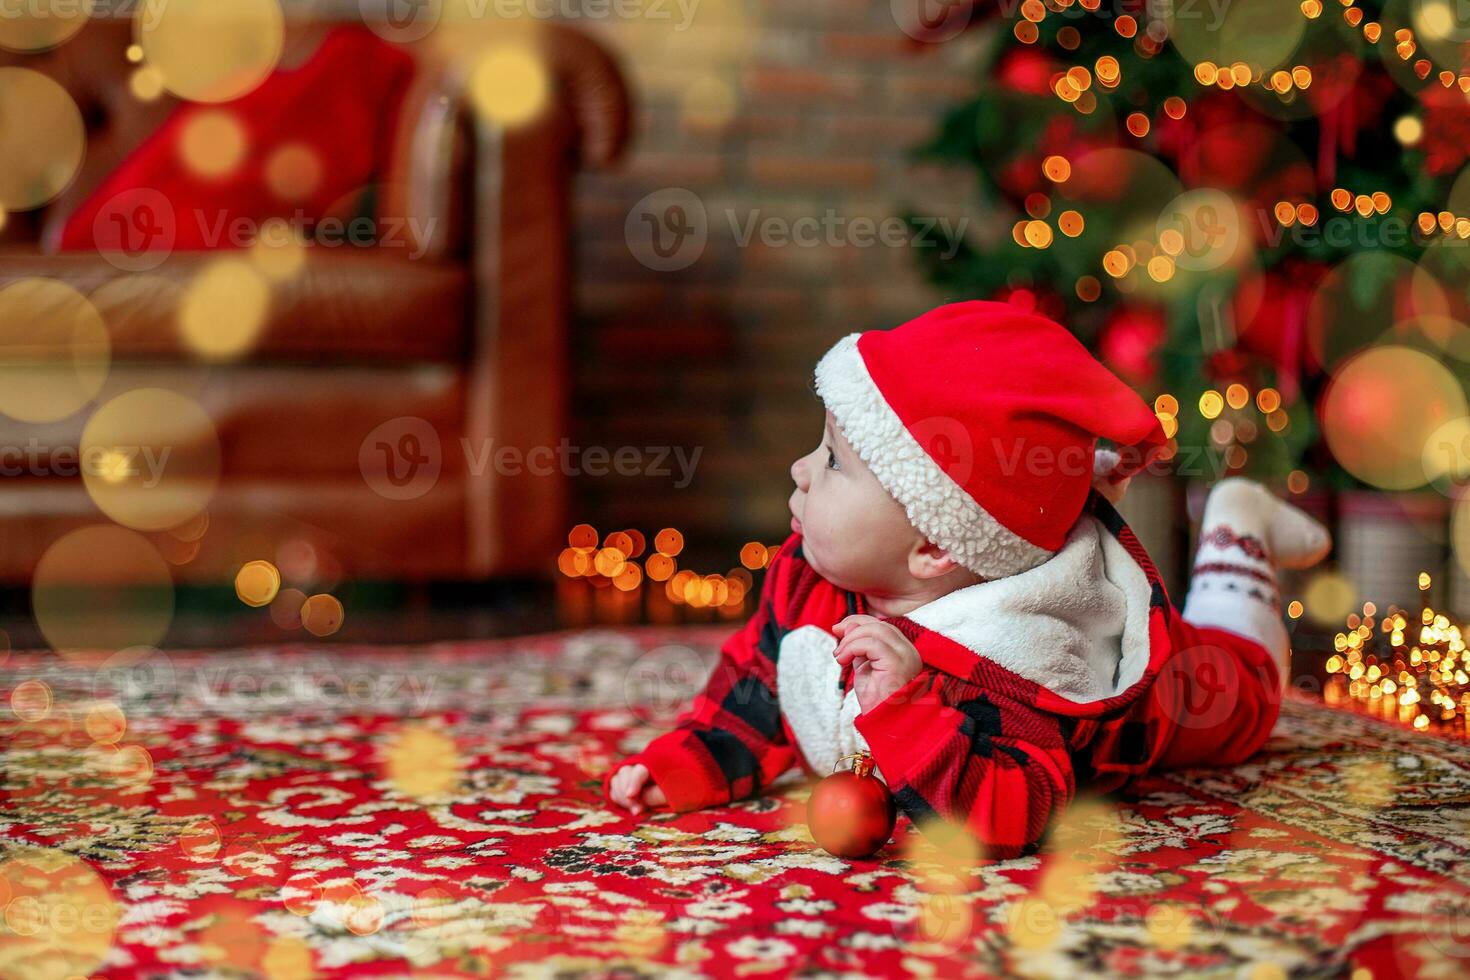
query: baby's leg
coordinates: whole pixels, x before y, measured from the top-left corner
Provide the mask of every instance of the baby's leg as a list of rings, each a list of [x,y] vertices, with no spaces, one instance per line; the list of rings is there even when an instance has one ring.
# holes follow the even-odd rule
[[[1321,560],[1331,547],[1331,536],[1325,527],[1301,510],[1277,498],[1259,484],[1242,478],[1229,478],[1214,486],[1208,498],[1201,523],[1200,542],[1182,617],[1196,626],[1220,628],[1259,642],[1272,654],[1285,677],[1289,652],[1289,638],[1281,617],[1276,568],[1305,568]]]
[[[1268,737],[1279,712],[1281,690],[1289,680],[1289,637],[1282,620],[1275,569],[1305,567],[1319,561],[1330,548],[1331,536],[1321,524],[1252,481],[1233,477],[1218,484],[1207,499],[1190,587],[1181,616],[1171,630],[1175,649],[1154,694],[1157,708],[1176,730],[1157,762],[1165,768],[1238,763],[1253,754]]]

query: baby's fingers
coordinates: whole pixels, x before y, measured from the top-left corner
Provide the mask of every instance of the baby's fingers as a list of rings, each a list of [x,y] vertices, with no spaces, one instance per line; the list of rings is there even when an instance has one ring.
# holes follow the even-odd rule
[[[846,617],[833,626],[832,631],[835,636],[842,638],[850,631],[862,626],[870,624],[875,624],[880,622],[876,617],[860,614],[854,614]]]
[[[658,806],[666,804],[668,802],[666,797],[662,790],[656,783],[649,781],[642,791],[642,802],[648,806]]]
[[[870,625],[863,625],[848,633],[840,642],[834,656],[839,664],[844,665],[859,654],[871,660],[882,660],[890,653],[883,634],[876,628],[879,624]]]
[[[648,774],[647,768],[639,763],[631,766],[625,766],[615,774],[610,785],[610,792],[613,802],[636,813],[642,808],[638,800],[639,791],[647,780]]]

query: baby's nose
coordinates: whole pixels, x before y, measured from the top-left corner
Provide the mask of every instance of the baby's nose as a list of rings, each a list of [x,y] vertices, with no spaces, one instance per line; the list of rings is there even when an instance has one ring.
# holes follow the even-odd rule
[[[798,488],[804,492],[807,488],[808,482],[806,477],[805,456],[793,462],[790,470],[792,478]]]

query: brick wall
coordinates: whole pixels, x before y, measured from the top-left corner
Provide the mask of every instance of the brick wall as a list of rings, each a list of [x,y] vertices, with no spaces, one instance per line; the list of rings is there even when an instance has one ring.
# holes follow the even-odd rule
[[[583,176],[574,202],[577,249],[577,439],[584,444],[704,447],[694,480],[683,490],[658,477],[583,479],[577,487],[578,517],[601,526],[680,527],[689,541],[779,540],[785,533],[790,461],[819,439],[822,412],[809,387],[813,363],[832,342],[849,331],[896,324],[944,300],[920,276],[912,245],[854,244],[853,219],[892,219],[906,212],[980,223],[971,176],[911,162],[910,149],[933,132],[940,112],[972,91],[980,42],[972,36],[937,45],[911,42],[894,20],[889,3],[852,0],[700,0],[686,28],[654,18],[584,22],[617,54],[629,75],[637,108],[632,152],[619,172]],[[624,225],[644,197],[670,187],[690,191],[706,215],[707,241],[697,260],[678,270],[658,271],[639,260],[648,253],[637,236],[630,248]],[[752,226],[777,232],[801,217],[821,241],[814,245],[783,244],[758,232],[743,246],[739,236]],[[642,209],[667,231],[666,194]]]

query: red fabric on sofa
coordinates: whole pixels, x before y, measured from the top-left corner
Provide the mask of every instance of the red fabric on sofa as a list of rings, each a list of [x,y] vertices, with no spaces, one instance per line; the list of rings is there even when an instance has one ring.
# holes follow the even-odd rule
[[[276,69],[258,88],[233,101],[218,105],[183,103],[72,214],[61,231],[61,250],[133,251],[162,247],[195,250],[249,246],[260,224],[271,218],[288,218],[310,224],[341,210],[343,201],[386,171],[398,107],[415,69],[412,57],[361,26],[341,26],[327,33],[317,50],[297,67]],[[209,114],[223,114],[237,123],[245,144],[237,164],[219,177],[200,173],[186,161],[182,143],[189,126]],[[139,235],[108,209],[110,201],[138,188],[160,191],[172,207],[176,235]],[[295,154],[298,174],[304,151],[316,160],[317,178],[296,182],[314,186],[301,196],[279,194],[267,176],[273,156],[284,149]]]

